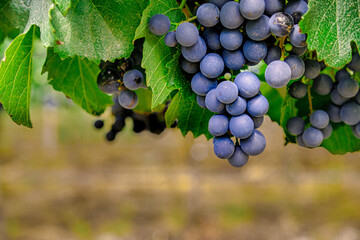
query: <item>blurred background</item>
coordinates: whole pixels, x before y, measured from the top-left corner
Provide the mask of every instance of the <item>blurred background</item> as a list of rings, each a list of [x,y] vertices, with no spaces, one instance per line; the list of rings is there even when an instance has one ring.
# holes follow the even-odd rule
[[[353,240],[360,239],[360,153],[335,156],[322,149],[310,150],[291,145],[285,147],[281,128],[267,118],[261,130],[266,136],[268,145],[264,154],[252,158],[244,168],[236,169],[213,155],[211,146],[204,137],[193,139],[191,135],[183,138],[178,130],[170,129],[158,137],[147,132],[139,134],[132,133],[132,121],[127,122],[126,128],[113,143],[106,143],[105,138],[106,129],[97,131],[93,126],[95,118],[88,115],[60,94],[53,91],[46,83],[46,76],[39,75],[47,51],[38,45],[35,53],[33,98],[31,112],[34,129],[28,129],[15,125],[3,111],[0,115],[0,240],[13,240],[171,240],[175,239],[208,240],[226,240],[230,239],[251,240],[273,239],[308,240],[318,239]],[[108,128],[111,121],[108,117]]]

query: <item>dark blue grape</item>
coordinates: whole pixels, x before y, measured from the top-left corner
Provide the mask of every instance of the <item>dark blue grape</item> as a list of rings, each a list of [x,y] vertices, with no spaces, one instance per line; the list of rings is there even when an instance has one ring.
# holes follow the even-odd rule
[[[194,74],[198,72],[199,72],[199,63],[193,63],[188,61],[184,59],[181,63],[182,67],[182,68],[186,73],[190,74]]]
[[[280,12],[284,9],[285,4],[285,0],[265,0],[265,12],[266,14],[271,16],[272,15],[275,13]]]
[[[328,126],[321,130],[323,134],[323,138],[326,139],[327,139],[332,135],[333,129],[331,124],[328,124]]]
[[[238,49],[242,45],[243,39],[243,37],[240,31],[236,29],[237,30],[233,30],[225,29],[220,33],[220,42],[222,46],[226,49],[231,51],[234,50]]]
[[[127,88],[130,90],[136,90],[142,87],[144,87],[144,79],[143,74],[138,70],[135,69],[128,71],[124,74],[123,78],[123,82],[126,88]]]
[[[310,117],[310,122],[312,126],[318,129],[324,129],[329,124],[330,120],[329,116],[325,111],[321,110],[317,110],[313,112]]]
[[[306,96],[307,92],[307,86],[300,81],[299,81],[291,84],[289,88],[289,93],[293,98],[300,99]]]
[[[311,127],[307,129],[303,132],[302,138],[305,145],[306,146],[311,148],[318,147],[322,144],[324,138],[321,130]]]
[[[209,0],[209,2],[214,4],[220,9],[222,8],[224,4],[232,0]]]
[[[208,29],[204,32],[203,36],[207,45],[209,49],[216,51],[221,49],[222,47],[220,43],[220,37],[219,33],[212,29]]]
[[[238,91],[239,91],[237,87],[233,82],[229,81],[223,81],[218,85],[216,89],[216,93],[217,99],[221,102],[225,104],[230,104],[234,102],[237,99],[238,95]]]
[[[335,78],[336,82],[339,82],[343,79],[349,78],[352,76],[344,69],[341,70],[337,72],[336,71]]]
[[[104,125],[104,121],[102,120],[97,120],[96,122],[95,120],[94,127],[97,129],[99,129],[103,128]]]
[[[260,81],[258,77],[253,73],[251,72],[240,72],[236,77],[234,82],[239,90],[239,93],[242,97],[247,98],[251,98],[255,96],[259,93],[260,87]]]
[[[320,75],[321,68],[320,63],[314,60],[307,59],[306,61],[305,59],[305,74],[304,72],[305,77],[310,79],[314,79]]]
[[[345,98],[352,98],[356,96],[359,91],[359,83],[355,80],[351,78],[345,78],[340,81],[337,87],[337,89],[340,95],[341,95]]]
[[[343,105],[340,110],[340,116],[342,121],[348,125],[355,125],[359,123],[360,121],[360,105],[353,101],[352,101]]]
[[[264,41],[258,42],[251,40],[247,40],[244,44],[243,49],[243,53],[246,59],[252,62],[259,62],[265,58],[267,54],[267,47]]]
[[[348,64],[348,68],[353,71],[355,72],[359,72],[360,70],[360,57],[359,53],[354,53],[352,56],[352,61]]]
[[[225,110],[225,105],[218,100],[217,97],[216,89],[212,89],[214,90],[209,91],[205,98],[205,102],[207,109],[208,109],[212,112],[219,113]]]
[[[225,3],[221,9],[220,14],[220,19],[221,23],[225,28],[230,29],[235,29],[241,26],[241,25],[244,21],[244,19],[240,12],[239,5],[239,3],[232,1],[228,1],[230,2]]]
[[[118,97],[119,104],[124,108],[127,109],[132,109],[136,107],[138,103],[138,98],[135,92],[130,91],[126,90],[121,92],[120,93]]]
[[[161,36],[167,33],[169,30],[171,26],[171,23],[168,17],[162,14],[156,14],[158,15],[154,15],[149,21],[149,24],[148,24],[150,32],[154,34],[154,35]]]
[[[225,135],[228,131],[229,127],[229,122],[228,118],[224,115],[215,115],[210,118],[208,126],[208,129],[211,135],[218,137]]]
[[[256,129],[260,128],[263,123],[264,120],[264,116],[260,117],[256,117],[250,116],[252,119],[254,123],[254,129]]]
[[[332,103],[334,103],[336,105],[340,106],[349,101],[351,99],[346,98],[339,94],[338,90],[336,89],[337,88],[333,89],[330,96]]]
[[[239,116],[235,116],[230,119],[229,128],[230,132],[237,138],[241,139],[245,139],[249,137],[250,137],[254,130],[254,123],[250,116],[247,115],[247,114],[243,114]]]
[[[360,139],[360,124],[358,124],[356,125],[351,127],[355,137],[359,139]]]
[[[179,44],[180,44],[185,47],[191,47],[195,45],[198,41],[199,37],[199,32],[195,25],[192,24],[187,22],[184,22],[177,27],[176,32],[176,38]]]
[[[294,55],[301,56],[306,53],[308,49],[307,46],[300,48],[293,46],[291,51],[290,53]]]
[[[245,99],[239,96],[238,96],[236,100],[231,104],[226,105],[226,108],[227,112],[233,116],[237,116],[242,114],[246,111],[247,103]]]
[[[308,6],[306,2],[302,0],[293,0],[288,3],[285,8],[284,11],[289,14],[294,18],[294,22],[297,23],[301,20],[301,18],[308,10]]]
[[[336,123],[340,123],[342,121],[340,115],[340,107],[336,106],[332,104],[330,104],[327,110],[328,116],[329,114],[330,121]]]
[[[270,30],[275,36],[282,37],[289,35],[292,30],[294,26],[294,22],[292,16],[286,13],[280,12],[279,12],[272,15],[269,21],[269,26]]]
[[[290,118],[287,122],[286,129],[287,127],[288,132],[292,135],[296,136],[300,135],[304,132],[305,126],[305,122],[302,118],[298,117],[292,117],[294,118]]]
[[[359,93],[355,96],[355,100],[359,105],[360,103],[360,90]]]
[[[295,55],[289,55],[285,60],[285,61],[289,66],[291,70],[291,79],[297,79],[301,78],[304,74],[305,70],[305,64],[303,60],[299,57]]]
[[[202,108],[207,109],[205,102],[205,97],[197,95],[197,101],[198,105]]]
[[[236,145],[235,147],[235,151],[232,157],[229,158],[228,161],[231,165],[232,166],[238,168],[242,167],[248,162],[249,156],[244,152],[243,151],[239,145]]]
[[[258,95],[251,99],[247,101],[247,110],[250,115],[254,117],[259,117],[263,116],[268,112],[269,108],[269,103],[267,99],[263,95],[259,94]]]
[[[226,137],[222,137],[218,138],[214,138],[213,145],[214,143],[214,152],[217,157],[221,159],[228,159],[234,154],[235,150],[235,146],[233,142],[230,138]]]
[[[260,154],[265,150],[266,144],[266,140],[264,136],[260,131],[256,130],[254,130],[253,134],[248,138],[241,141],[241,147],[243,151],[247,154],[251,156],[256,156]]]
[[[220,12],[219,8],[214,4],[210,3],[204,3],[206,4],[202,4],[198,9],[196,14],[198,22],[202,25],[206,27],[212,27],[216,25],[219,22]]]
[[[255,41],[259,41],[264,40],[270,36],[271,34],[269,26],[269,17],[265,15],[262,15],[259,19],[251,21],[248,21],[246,24],[246,32],[249,38]]]
[[[176,33],[173,31],[171,31],[166,34],[164,39],[165,43],[168,47],[176,47],[178,44],[176,37]]]
[[[298,135],[296,138],[296,141],[298,145],[302,147],[307,148],[307,147],[304,142],[303,140],[303,136],[302,135]]]
[[[191,87],[194,92],[198,95],[202,96],[206,96],[207,93],[211,90],[216,88],[217,86],[217,81],[215,80],[210,79],[206,78],[203,74],[200,73],[196,73],[198,74],[194,75],[191,81]]]
[[[307,46],[306,39],[307,38],[306,34],[301,33],[300,27],[297,23],[294,27],[293,31],[291,32],[289,36],[289,41],[290,39],[291,44],[299,48],[301,48]]]
[[[108,69],[106,69],[100,73],[97,79],[97,84],[100,90],[104,92],[109,94],[113,94],[119,91],[120,84],[121,83],[117,80],[121,78],[120,77],[115,71]]]
[[[269,48],[268,51],[266,58],[265,57],[264,62],[268,65],[272,62],[278,60],[280,60],[281,56],[281,48],[277,46],[273,46]]]
[[[312,89],[318,94],[323,96],[326,95],[330,94],[334,84],[333,81],[330,76],[329,76],[325,74],[321,74],[321,75],[314,79]]]
[[[190,62],[199,62],[203,59],[206,54],[207,50],[207,47],[205,41],[200,37],[198,37],[198,41],[197,42],[194,46],[190,47],[186,47],[182,46],[181,48],[181,52],[184,58]]]
[[[240,50],[232,51],[224,50],[223,53],[223,59],[226,67],[232,70],[236,71],[241,69],[244,65],[246,60],[245,59],[243,54],[241,50],[239,49]]]
[[[286,86],[289,82],[291,78],[291,70],[288,64],[282,61],[278,60],[269,64],[265,72],[265,78],[267,83],[272,87],[276,88],[280,88]]]
[[[224,66],[225,68],[224,62],[221,56],[215,53],[209,53],[203,58],[200,64],[200,69],[203,75],[209,78],[216,78],[220,76],[224,70]]]
[[[249,20],[255,20],[259,18],[264,14],[265,10],[265,1],[263,0],[241,0],[240,3],[240,9],[241,15],[245,18]]]

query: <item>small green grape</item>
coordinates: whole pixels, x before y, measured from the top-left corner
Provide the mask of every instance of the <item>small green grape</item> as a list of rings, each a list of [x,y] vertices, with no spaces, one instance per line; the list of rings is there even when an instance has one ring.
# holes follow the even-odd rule
[[[225,73],[224,77],[226,80],[230,80],[232,76],[230,73]]]
[[[285,50],[288,52],[292,50],[293,48],[293,46],[289,43],[285,45]]]

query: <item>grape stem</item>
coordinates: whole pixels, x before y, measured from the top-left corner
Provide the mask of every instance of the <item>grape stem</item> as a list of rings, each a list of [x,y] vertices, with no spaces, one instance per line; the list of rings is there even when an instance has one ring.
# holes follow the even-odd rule
[[[183,9],[186,4],[187,0],[182,0],[182,1],[179,7],[181,11]]]
[[[311,85],[308,85],[308,96],[309,104],[310,116],[313,112],[313,107],[312,100],[311,89]]]
[[[282,37],[278,40],[280,40],[279,43],[279,45],[281,49],[281,58],[284,59],[285,59],[285,46],[284,41],[285,43],[286,36],[284,37]]]

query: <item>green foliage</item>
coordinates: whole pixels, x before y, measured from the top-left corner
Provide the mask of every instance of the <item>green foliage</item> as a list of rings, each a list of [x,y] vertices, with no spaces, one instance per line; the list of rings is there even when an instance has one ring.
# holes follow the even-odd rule
[[[96,83],[98,75],[100,71],[98,66],[94,63],[79,57],[68,58],[62,61],[59,56],[55,53],[52,48],[49,47],[46,61],[43,69],[43,73],[48,72],[48,76],[49,84],[51,84],[55,90],[62,92],[73,100],[77,104],[90,114],[99,115],[103,113],[108,105],[112,104],[111,97],[101,92]]]
[[[358,0],[311,0],[309,3],[309,10],[300,23],[300,26],[303,31],[308,34],[308,48],[312,50],[317,50],[319,60],[325,60],[327,65],[337,68],[341,68],[342,67],[351,61],[351,41],[354,41],[360,48],[360,5]]]
[[[1,62],[0,69],[0,101],[3,105],[4,108],[8,113],[14,122],[28,127],[32,127],[29,110],[31,94],[32,70],[33,41],[35,34],[35,26],[32,26],[26,34],[19,35],[11,44],[5,52],[5,59]]]

